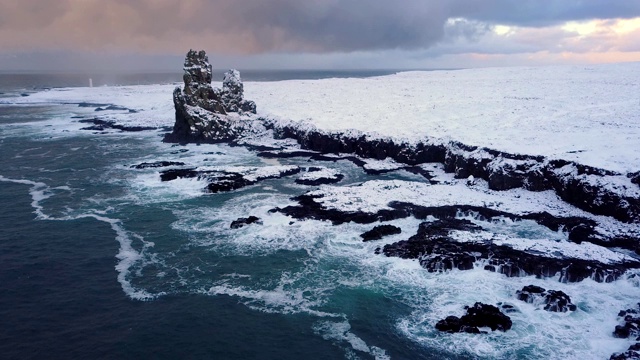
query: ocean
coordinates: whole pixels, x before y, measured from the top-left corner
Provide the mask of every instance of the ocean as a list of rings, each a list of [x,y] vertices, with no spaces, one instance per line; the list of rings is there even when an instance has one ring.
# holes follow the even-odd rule
[[[161,182],[156,168],[137,169],[135,165],[159,161],[177,161],[196,166],[227,166],[260,167],[282,165],[331,167],[345,176],[340,185],[358,184],[371,179],[425,181],[407,170],[371,176],[350,161],[310,162],[305,158],[264,159],[251,149],[226,145],[175,145],[161,142],[164,129],[136,132],[99,132],[82,130],[76,119],[92,115],[74,102],[15,104],[6,100],[55,87],[85,86],[88,75],[2,75],[0,83],[0,164],[0,358],[105,359],[472,359],[606,358],[613,352],[625,350],[630,343],[610,336],[617,322],[615,313],[636,303],[640,292],[634,281],[624,279],[610,284],[589,281],[564,285],[552,279],[512,278],[478,269],[441,274],[424,271],[417,262],[374,254],[380,243],[363,243],[358,236],[372,225],[349,223],[335,226],[325,221],[299,221],[269,210],[291,204],[292,198],[315,187],[293,183],[291,176],[267,180],[232,192],[205,194],[205,183],[195,178]],[[511,301],[519,311],[511,316],[515,327],[509,332],[480,335],[439,333],[433,327],[436,321],[478,301],[489,303]],[[512,294],[529,283],[569,292],[579,308],[575,313],[548,313],[525,303],[517,304]],[[384,75],[392,72],[243,72],[243,78],[250,81]],[[180,82],[180,74],[137,74],[110,78],[93,77],[94,85],[148,85]],[[505,223],[486,224],[497,233],[536,239],[564,236],[532,223]],[[409,238],[418,228],[419,220],[409,218],[398,221],[404,232],[384,240],[390,242]],[[253,214],[264,222],[231,230],[231,221]]]

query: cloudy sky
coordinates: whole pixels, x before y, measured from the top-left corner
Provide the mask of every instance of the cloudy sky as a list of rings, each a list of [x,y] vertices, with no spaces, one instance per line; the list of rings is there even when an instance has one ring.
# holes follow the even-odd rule
[[[289,68],[296,69],[377,69],[481,67],[487,66],[640,61],[640,0],[283,0],[0,0],[0,71],[25,70],[147,70],[152,71],[173,70],[180,65],[188,48],[205,49],[216,68],[237,67],[247,69]]]

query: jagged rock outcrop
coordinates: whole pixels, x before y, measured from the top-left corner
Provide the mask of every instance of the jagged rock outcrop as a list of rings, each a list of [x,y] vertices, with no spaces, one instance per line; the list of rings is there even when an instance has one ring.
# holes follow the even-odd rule
[[[630,346],[628,351],[622,353],[618,353],[614,354],[610,357],[610,360],[640,360],[640,343],[637,343]]]
[[[544,305],[544,310],[551,312],[563,312],[574,311],[578,308],[571,301],[570,297],[562,291],[552,290],[547,290],[541,287],[533,285],[524,286],[523,289],[516,292],[517,299],[533,304],[540,304]]]
[[[241,81],[240,74],[237,70],[231,70],[224,74],[223,89],[212,88],[212,67],[205,52],[190,50],[187,54],[184,65],[184,89],[177,87],[173,94],[176,121],[172,133],[165,135],[165,141],[172,142],[220,142],[233,140],[240,131],[226,115],[231,112],[240,113],[256,113],[256,103],[243,99],[243,85]]]
[[[224,74],[221,96],[222,104],[226,112],[243,112],[256,113],[256,104],[252,101],[244,100],[244,88],[240,76],[240,72],[234,69],[232,69]]]
[[[640,302],[636,307],[632,309],[622,310],[618,313],[618,317],[623,320],[623,325],[616,325],[614,332],[614,336],[620,338],[627,338],[631,336],[635,337],[640,336]]]

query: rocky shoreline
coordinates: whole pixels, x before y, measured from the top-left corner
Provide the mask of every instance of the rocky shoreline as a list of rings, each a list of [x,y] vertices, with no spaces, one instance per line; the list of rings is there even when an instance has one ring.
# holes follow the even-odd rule
[[[532,191],[553,190],[562,200],[592,214],[610,216],[623,222],[634,223],[640,222],[640,172],[624,174],[583,165],[569,161],[519,154],[511,154],[482,147],[466,145],[456,141],[444,142],[434,139],[426,139],[416,142],[405,142],[352,130],[330,132],[319,129],[310,124],[254,116],[243,119],[227,117],[227,113],[246,114],[256,114],[255,103],[243,99],[243,88],[239,72],[232,70],[226,73],[222,89],[211,88],[211,66],[205,53],[190,51],[185,61],[184,89],[177,88],[174,92],[174,103],[176,111],[176,122],[172,132],[164,137],[166,142],[232,142],[243,143],[242,138],[255,136],[256,128],[269,131],[277,139],[293,138],[303,150],[309,150],[325,154],[352,154],[362,158],[391,159],[408,167],[426,163],[442,163],[445,171],[460,179],[472,177],[485,180],[490,190],[505,190],[520,188]],[[267,152],[263,156],[283,156],[275,152]]]
[[[640,198],[639,173],[622,174],[587,166],[564,160],[553,160],[540,156],[512,154],[474,146],[470,146],[457,142],[442,143],[429,139],[416,143],[398,142],[391,138],[375,137],[358,131],[330,132],[318,129],[310,125],[265,118],[259,119],[267,128],[272,130],[276,138],[293,138],[300,144],[301,148],[326,153],[354,154],[360,157],[378,159],[392,159],[397,162],[409,165],[416,165],[426,163],[442,163],[446,172],[454,174],[456,178],[462,179],[470,177],[486,180],[490,190],[505,190],[520,188],[532,191],[554,190],[562,200],[579,208],[594,214],[613,217],[624,222],[640,222]]]
[[[176,88],[173,96],[176,113],[176,122],[172,132],[164,137],[164,141],[178,143],[208,143],[227,142],[234,146],[245,146],[264,158],[304,158],[317,161],[349,160],[372,176],[402,170],[423,176],[426,186],[444,186],[424,164],[439,164],[453,179],[466,180],[466,186],[476,186],[477,181],[494,193],[518,189],[530,192],[553,191],[561,200],[584,211],[589,216],[561,216],[545,211],[512,212],[473,203],[426,206],[406,201],[393,200],[374,210],[361,209],[353,210],[328,206],[323,201],[332,201],[331,185],[292,198],[296,204],[270,210],[300,220],[311,219],[329,221],[336,225],[350,222],[376,225],[361,235],[362,241],[377,241],[401,234],[406,230],[394,225],[380,223],[410,217],[422,220],[416,233],[405,240],[388,242],[376,248],[376,254],[415,260],[430,273],[479,268],[509,276],[534,276],[540,278],[554,278],[563,283],[578,282],[588,278],[600,282],[612,282],[622,277],[630,269],[640,269],[638,232],[617,233],[604,230],[597,219],[608,218],[630,226],[640,224],[640,172],[624,174],[557,159],[503,152],[453,141],[445,142],[432,138],[409,142],[353,130],[325,131],[310,124],[256,116],[256,104],[243,99],[243,89],[239,73],[234,70],[226,73],[222,90],[211,88],[211,67],[204,52],[189,51],[185,64],[184,89]],[[511,246],[473,235],[488,231],[469,217],[490,223],[504,218],[516,222],[531,221],[554,232],[565,232],[569,246],[588,253],[586,245],[621,250],[624,255],[614,259],[559,255]],[[163,181],[193,177],[209,180],[208,192],[231,191],[267,179],[284,177],[304,172],[295,182],[302,185],[315,186],[340,182],[344,176],[329,168],[312,166],[273,169],[269,174],[257,175],[257,170],[222,169],[203,171],[193,168],[172,168],[160,171]],[[506,331],[511,328],[511,321],[505,313],[518,311],[508,304],[491,305],[476,302],[462,317],[450,316],[436,323],[436,329],[446,332],[484,333],[483,328]],[[579,309],[564,292],[528,285],[514,294],[514,298],[553,312],[572,312]],[[614,334],[618,337],[637,336],[638,330],[637,309],[620,312],[625,322],[616,328]],[[260,219],[252,216],[236,220],[230,226],[235,229],[254,223],[260,224]],[[297,145],[281,147],[268,145],[267,139],[293,139]],[[626,352],[612,355],[611,359],[636,358],[637,343]],[[140,164],[138,168],[162,167],[174,165],[168,163]],[[471,235],[471,240],[460,241],[456,236],[460,232]],[[368,159],[390,161],[394,164],[372,164]],[[371,196],[383,196],[372,191]]]

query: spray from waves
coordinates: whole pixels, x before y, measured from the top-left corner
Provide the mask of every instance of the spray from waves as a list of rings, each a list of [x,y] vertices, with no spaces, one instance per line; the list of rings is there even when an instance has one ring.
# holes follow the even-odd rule
[[[276,194],[263,193],[241,195],[225,202],[223,208],[202,207],[173,211],[178,219],[172,227],[196,235],[190,240],[207,249],[253,256],[276,254],[277,249],[304,250],[308,257],[301,267],[289,266],[288,274],[277,281],[277,286],[256,283],[251,285],[230,279],[208,289],[209,296],[223,294],[239,297],[241,302],[254,309],[267,312],[323,314],[337,312],[334,305],[350,301],[343,297],[353,291],[370,291],[405,305],[411,310],[409,314],[396,314],[395,331],[427,349],[437,349],[459,357],[500,359],[505,358],[606,358],[613,353],[624,350],[629,344],[610,335],[617,324],[616,312],[636,303],[640,290],[633,277],[608,284],[586,280],[580,283],[564,284],[552,279],[537,279],[533,277],[509,278],[501,274],[487,272],[480,268],[464,271],[456,270],[444,273],[428,273],[415,261],[373,255],[376,247],[403,239],[416,230],[420,221],[410,218],[392,221],[405,233],[381,241],[363,243],[358,235],[372,226],[350,223],[334,226],[327,222],[310,220],[291,223],[288,217],[267,211],[275,204],[285,204],[289,200]],[[450,315],[460,316],[464,311],[463,307],[479,301],[488,304],[507,303],[513,305],[517,312],[509,315],[515,323],[511,331],[480,336],[465,334],[441,334],[434,328],[437,321]],[[567,292],[579,309],[574,313],[550,313],[533,304],[518,301],[515,296],[516,291],[529,284]],[[531,222],[501,222],[491,225],[485,221],[482,225],[513,239],[525,236],[553,243],[564,241],[565,233],[554,232]],[[339,344],[348,345],[355,354],[366,347],[356,340],[358,331],[347,328],[349,313],[335,319],[321,318],[314,330],[322,337]],[[230,231],[229,223],[236,218],[249,215],[259,216],[264,224]],[[370,354],[374,353],[375,347],[367,345]],[[211,233],[218,233],[217,237],[207,238]]]
[[[359,359],[359,353],[368,354],[376,359],[385,360],[390,359],[385,350],[376,346],[370,346],[361,338],[350,331],[351,327],[346,314],[337,314],[318,310],[326,301],[326,297],[317,294],[327,292],[333,289],[319,289],[313,281],[306,286],[296,286],[296,281],[304,277],[301,273],[291,279],[287,273],[284,273],[278,286],[271,290],[262,289],[256,290],[224,283],[212,287],[203,293],[207,295],[226,295],[240,298],[244,305],[255,310],[267,313],[291,314],[304,313],[321,319],[313,327],[314,332],[326,340],[331,341],[336,345],[342,347],[347,359]],[[311,295],[314,292],[316,296]]]
[[[313,329],[315,333],[321,336],[326,340],[332,341],[339,344],[344,343],[349,344],[352,349],[358,351],[372,355],[377,360],[388,360],[390,359],[385,350],[375,346],[370,346],[362,339],[350,331],[351,330],[351,326],[348,321],[337,322],[327,321],[319,321],[314,325]],[[348,358],[356,358],[356,354],[351,354],[347,353]]]
[[[346,358],[351,359],[359,359],[358,353],[371,354],[375,359],[386,360],[390,359],[385,350],[377,346],[369,345],[361,338],[349,330],[352,328],[345,314],[335,314],[314,309],[314,307],[320,306],[323,300],[310,301],[307,295],[308,291],[317,291],[317,289],[310,288],[306,290],[300,289],[286,290],[282,284],[273,290],[255,290],[223,284],[211,287],[205,294],[210,295],[226,295],[240,298],[247,307],[261,312],[290,314],[303,313],[322,319],[332,319],[330,320],[319,320],[313,327],[314,333],[344,349]]]
[[[41,203],[54,195],[54,190],[63,190],[70,191],[70,187],[64,186],[51,188],[45,183],[22,179],[11,179],[0,175],[0,182],[7,182],[31,186],[29,193],[32,199],[31,205],[36,215],[36,220],[57,221],[70,221],[87,218],[91,218],[109,224],[112,229],[116,234],[116,241],[118,241],[120,248],[116,258],[120,260],[115,267],[118,274],[118,280],[124,292],[132,299],[144,301],[151,300],[160,296],[164,295],[164,293],[152,294],[140,289],[136,289],[131,283],[128,278],[134,265],[139,264],[144,265],[144,263],[150,261],[147,254],[148,250],[154,246],[153,242],[146,241],[139,235],[128,232],[123,226],[119,219],[114,219],[101,215],[99,211],[93,213],[89,213],[59,217],[53,217],[46,214]],[[142,249],[138,251],[134,249],[133,244],[134,238],[143,244]]]

